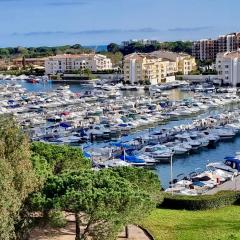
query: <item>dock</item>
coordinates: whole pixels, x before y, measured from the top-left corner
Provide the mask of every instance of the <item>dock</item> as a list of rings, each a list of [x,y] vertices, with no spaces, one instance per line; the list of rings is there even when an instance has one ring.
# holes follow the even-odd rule
[[[240,191],[240,175],[236,177],[231,181],[228,181],[222,184],[217,186],[217,187],[210,190],[205,193],[207,195],[211,195],[215,194],[220,191],[224,191],[228,190],[235,191]]]

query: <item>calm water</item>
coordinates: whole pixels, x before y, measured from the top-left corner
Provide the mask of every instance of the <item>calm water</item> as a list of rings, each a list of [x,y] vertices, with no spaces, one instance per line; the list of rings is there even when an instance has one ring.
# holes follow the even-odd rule
[[[28,83],[24,81],[19,81],[20,84],[29,91],[36,92],[42,92],[46,91],[47,92],[57,88],[60,86],[64,85],[64,83],[59,83],[45,82],[35,83],[37,84]],[[70,90],[73,92],[77,93],[79,92],[83,92],[89,89],[89,87],[85,85],[81,85],[77,83],[74,83],[70,84],[66,84],[70,86]]]
[[[180,158],[174,159],[173,164],[173,173],[174,177],[177,177],[177,175],[182,174],[186,175],[196,170],[197,169],[205,170],[207,168],[204,166],[210,162],[222,161],[226,156],[231,156],[235,155],[236,152],[240,151],[240,137],[236,137],[233,141],[229,142],[221,142],[217,145],[215,149],[205,149],[196,153],[192,155],[185,156]],[[164,165],[160,165],[156,166],[156,171],[160,177],[161,181],[163,187],[168,187],[168,183],[170,180],[170,164],[166,164]]]
[[[197,153],[191,155],[187,155],[182,157],[178,157],[174,159],[173,170],[174,177],[182,173],[186,175],[200,168],[200,169],[204,170],[207,163],[217,161],[222,161],[225,156],[234,155],[238,151],[240,151],[240,137],[236,137],[233,141],[224,143],[222,142],[213,149],[203,149]],[[52,82],[34,84],[28,83],[21,81],[22,86],[29,91],[37,92],[42,91],[50,91],[62,85],[61,83],[50,83]],[[191,123],[193,119],[199,119],[204,117],[210,114],[215,114],[221,111],[225,112],[233,109],[232,106],[219,110],[212,110],[198,116],[194,118],[189,118],[177,121],[172,121],[164,126],[171,127],[175,125]],[[170,164],[161,164],[156,167],[156,172],[160,177],[163,187],[168,187],[168,183],[170,179]],[[191,97],[191,94],[174,89],[174,90],[169,91],[170,95],[170,99],[177,100],[179,99]],[[85,91],[89,89],[89,87],[75,83],[70,85],[70,90],[74,92],[81,92]],[[133,96],[142,95],[146,94],[144,91],[140,92],[132,92],[124,92],[124,96]],[[143,134],[148,132],[148,130],[138,132],[124,138],[124,140],[128,140],[132,138]],[[163,126],[160,126],[155,129],[159,129]],[[99,144],[100,147],[103,144]]]

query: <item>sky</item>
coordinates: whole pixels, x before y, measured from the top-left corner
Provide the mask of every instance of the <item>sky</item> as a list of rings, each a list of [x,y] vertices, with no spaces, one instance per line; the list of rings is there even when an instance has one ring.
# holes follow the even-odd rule
[[[240,0],[0,0],[0,47],[33,46],[52,46],[78,43],[84,45],[92,45],[97,46],[114,42],[119,43],[124,40],[135,39],[156,39],[162,41],[185,40],[195,40],[203,38],[214,38],[221,34],[238,31],[240,31],[239,11],[240,7]]]

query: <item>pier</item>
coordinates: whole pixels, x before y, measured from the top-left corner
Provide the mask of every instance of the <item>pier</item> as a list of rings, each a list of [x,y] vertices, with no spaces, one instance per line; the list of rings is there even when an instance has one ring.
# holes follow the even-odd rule
[[[228,181],[210,190],[205,193],[207,195],[211,195],[215,194],[220,191],[229,190],[236,191],[240,191],[240,175],[234,178],[230,181]]]

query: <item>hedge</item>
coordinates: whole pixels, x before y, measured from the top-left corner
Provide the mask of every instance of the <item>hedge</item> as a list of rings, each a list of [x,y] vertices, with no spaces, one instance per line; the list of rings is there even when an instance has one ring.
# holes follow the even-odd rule
[[[221,191],[213,195],[204,195],[194,196],[174,195],[166,194],[163,201],[163,202],[158,206],[172,209],[176,209],[197,210],[203,210],[217,208],[240,203],[240,192],[238,191]]]

